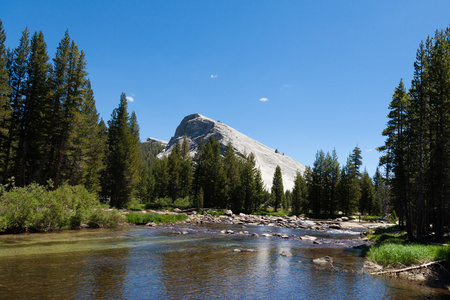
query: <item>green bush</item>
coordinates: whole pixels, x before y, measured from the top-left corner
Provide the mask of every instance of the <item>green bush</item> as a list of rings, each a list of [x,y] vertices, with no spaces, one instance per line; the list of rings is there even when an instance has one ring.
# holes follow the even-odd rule
[[[117,228],[120,223],[125,223],[126,219],[122,213],[118,209],[113,209],[110,211],[104,211],[100,209],[94,209],[88,219],[88,226],[92,228]]]
[[[2,194],[0,198],[0,215],[2,218],[0,222],[0,230],[4,230],[12,232],[35,231],[46,231],[68,227],[73,228],[78,227],[85,218],[92,206],[98,203],[96,196],[88,191],[82,186],[72,186],[64,184],[54,191],[49,191],[44,187],[36,184],[32,184],[24,187],[14,187],[9,191]]]
[[[160,198],[155,201],[155,204],[160,208],[169,208],[173,207],[173,200],[171,198],[165,197],[167,198]]]
[[[173,207],[177,208],[184,209],[188,208],[192,206],[192,203],[190,197],[186,196],[188,197],[183,198],[179,198],[174,201],[173,206]]]

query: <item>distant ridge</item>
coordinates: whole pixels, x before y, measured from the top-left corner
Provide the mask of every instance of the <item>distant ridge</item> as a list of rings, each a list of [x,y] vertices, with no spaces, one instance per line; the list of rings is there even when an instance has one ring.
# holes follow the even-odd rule
[[[294,179],[298,170],[303,174],[305,167],[295,160],[268,147],[245,135],[227,125],[198,114],[192,114],[185,117],[176,129],[174,137],[171,138],[166,147],[160,155],[167,155],[171,153],[172,147],[186,135],[188,139],[191,157],[198,151],[198,145],[202,136],[205,141],[212,135],[220,144],[223,151],[226,147],[227,143],[231,142],[235,152],[241,154],[245,154],[253,153],[255,156],[256,165],[261,171],[263,180],[268,190],[272,187],[273,176],[277,165],[281,167],[283,178],[283,183],[285,190],[292,190],[294,183]]]
[[[149,137],[143,142],[146,143],[151,143],[155,145],[162,145],[166,147],[168,144],[168,142],[166,141],[161,140]]]

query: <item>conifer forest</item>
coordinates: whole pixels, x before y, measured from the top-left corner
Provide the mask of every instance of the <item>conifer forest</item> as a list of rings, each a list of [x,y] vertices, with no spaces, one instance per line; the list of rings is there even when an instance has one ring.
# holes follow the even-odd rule
[[[117,95],[117,106],[107,121],[102,120],[96,108],[95,97],[86,67],[86,55],[66,31],[58,45],[54,57],[48,55],[55,49],[48,49],[42,32],[30,32],[24,29],[15,49],[5,47],[6,34],[0,19],[0,197],[15,187],[40,186],[54,191],[62,186],[80,186],[101,201],[117,208],[123,208],[137,202],[153,207],[204,208],[230,209],[234,212],[258,212],[265,209],[282,210],[296,215],[301,214],[333,215],[340,212],[345,215],[356,214],[398,218],[400,225],[406,226],[410,241],[443,241],[450,231],[450,28],[439,30],[419,44],[414,64],[414,76],[409,88],[400,78],[398,86],[394,87],[388,111],[386,128],[380,133],[387,139],[378,149],[382,154],[379,167],[373,175],[364,170],[362,152],[358,146],[351,150],[344,165],[340,165],[335,149],[330,152],[317,151],[314,163],[296,176],[293,190],[284,190],[281,168],[277,166],[271,187],[265,186],[253,154],[236,154],[229,143],[224,152],[215,138],[200,141],[197,152],[191,156],[187,136],[167,155],[157,156],[164,147],[151,143],[141,143],[137,113],[128,111],[126,94]],[[0,202],[0,219],[3,207]]]

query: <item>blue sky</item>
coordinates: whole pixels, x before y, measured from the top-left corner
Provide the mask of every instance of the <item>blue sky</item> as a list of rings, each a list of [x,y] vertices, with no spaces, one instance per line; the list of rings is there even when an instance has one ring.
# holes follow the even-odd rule
[[[12,48],[17,47],[22,30],[26,27],[32,32],[42,30],[47,43],[49,56],[53,58],[58,44],[67,28],[71,37],[86,54],[87,68],[94,92],[98,110],[104,120],[109,120],[113,109],[117,107],[122,91],[134,100],[129,102],[129,109],[136,111],[142,140],[150,136],[168,141],[184,116],[195,112],[223,122],[270,147],[275,148],[305,165],[312,165],[318,150],[331,151],[335,148],[342,165],[354,147],[358,145],[362,150],[363,164],[372,176],[378,163],[379,154],[374,149],[385,141],[380,132],[386,127],[388,108],[394,89],[402,77],[408,89],[412,78],[415,54],[421,40],[450,25],[450,1],[232,1],[42,1],[0,0],[0,14],[7,36],[6,45]]]

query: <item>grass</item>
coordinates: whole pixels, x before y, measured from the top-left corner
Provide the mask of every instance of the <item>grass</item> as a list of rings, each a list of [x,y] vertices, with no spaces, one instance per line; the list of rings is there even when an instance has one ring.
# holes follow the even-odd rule
[[[450,261],[450,245],[437,245],[410,243],[407,239],[407,233],[397,225],[385,228],[379,228],[368,232],[368,237],[375,243],[366,253],[367,258],[384,266],[389,266],[398,267],[403,265],[407,266],[445,259],[448,265]]]
[[[275,216],[287,216],[291,215],[291,211],[279,210],[276,212],[272,210],[261,210],[252,214],[256,215],[260,215]]]
[[[450,246],[431,245],[413,244],[384,243],[379,245],[371,247],[367,255],[369,259],[378,263],[384,266],[394,266],[394,267],[402,265],[407,266],[443,259],[450,257]]]
[[[175,223],[186,220],[188,218],[186,215],[180,214],[164,214],[144,213],[130,213],[125,215],[128,223],[132,223],[137,225],[141,225],[149,223],[154,223],[158,224],[163,223]]]

